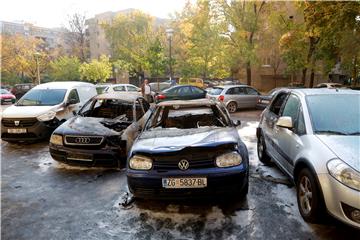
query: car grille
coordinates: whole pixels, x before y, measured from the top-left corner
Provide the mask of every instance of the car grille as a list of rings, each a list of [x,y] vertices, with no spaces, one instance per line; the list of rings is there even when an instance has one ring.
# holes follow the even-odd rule
[[[25,127],[30,127],[36,124],[39,121],[35,118],[31,118],[19,119],[9,119],[3,118],[2,121],[3,126],[8,127],[20,127],[18,128]]]
[[[101,145],[104,139],[104,137],[100,136],[72,136],[69,135],[65,136],[65,144],[70,145],[82,145],[86,146],[91,145]]]

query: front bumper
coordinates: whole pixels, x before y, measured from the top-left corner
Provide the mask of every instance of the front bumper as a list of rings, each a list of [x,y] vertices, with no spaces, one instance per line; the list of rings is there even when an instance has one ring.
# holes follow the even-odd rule
[[[59,123],[57,119],[52,120],[47,122],[43,122],[35,120],[33,120],[33,124],[29,125],[22,126],[21,121],[29,121],[26,119],[4,119],[1,121],[7,120],[9,124],[9,121],[20,121],[20,126],[5,126],[3,122],[2,122],[1,127],[1,139],[5,141],[15,142],[28,141],[35,141],[39,140],[48,139],[53,131],[58,127]],[[11,129],[26,129],[26,133],[9,133],[8,130]]]
[[[127,172],[127,180],[130,192],[136,197],[148,199],[176,199],[199,198],[212,197],[228,195],[241,195],[248,185],[248,170],[242,164],[236,167],[224,168],[196,169],[184,171],[179,170],[163,171],[149,170],[151,171],[139,171],[128,169]],[[193,188],[171,189],[162,187],[162,178],[167,178],[170,177],[207,177],[207,187],[203,188]]]
[[[64,146],[56,145],[50,143],[49,146],[50,154],[54,160],[65,163],[70,165],[92,167],[113,167],[122,168],[126,166],[126,155],[125,151],[120,148],[112,148],[92,149],[72,148]],[[91,160],[83,160],[75,159],[70,156],[75,154],[80,155],[86,155],[91,156]]]
[[[360,192],[352,189],[344,185],[338,181],[328,174],[319,174],[318,177],[321,186],[324,199],[328,212],[333,216],[339,220],[347,224],[360,229],[360,223],[355,222],[354,220],[350,219],[350,215],[346,213],[346,209],[344,209],[346,205],[351,207],[360,211]]]

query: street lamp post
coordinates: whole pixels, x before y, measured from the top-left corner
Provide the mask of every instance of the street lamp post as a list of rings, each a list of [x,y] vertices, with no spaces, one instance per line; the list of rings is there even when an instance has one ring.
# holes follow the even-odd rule
[[[173,29],[166,29],[166,34],[169,41],[169,61],[170,59],[169,63],[170,77],[171,82],[173,77],[172,66],[172,44],[171,46],[173,33],[174,32]]]
[[[35,53],[34,54],[34,55],[36,59],[37,76],[38,84],[41,84],[40,74],[39,63],[39,56],[41,56],[41,53],[37,52]]]

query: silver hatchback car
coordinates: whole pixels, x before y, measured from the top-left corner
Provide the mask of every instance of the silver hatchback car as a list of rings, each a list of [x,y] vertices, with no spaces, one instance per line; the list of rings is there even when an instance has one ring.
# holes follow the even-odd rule
[[[236,112],[237,109],[242,108],[255,108],[257,104],[260,94],[257,90],[249,86],[245,85],[228,85],[224,86],[218,86],[214,87],[207,93],[207,97],[210,99],[219,101],[224,103],[230,113]]]
[[[295,89],[280,91],[272,100],[270,105],[263,111],[257,133],[258,143],[257,147],[259,160],[265,164],[273,160],[279,168],[289,175],[296,185],[298,208],[303,218],[310,222],[318,222],[326,211],[336,218],[355,227],[360,228],[360,93],[357,91],[341,89]]]

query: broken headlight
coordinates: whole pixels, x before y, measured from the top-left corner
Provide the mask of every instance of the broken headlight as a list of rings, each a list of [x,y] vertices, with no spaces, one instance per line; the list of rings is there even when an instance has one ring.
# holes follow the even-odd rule
[[[346,164],[346,163],[339,159],[332,159],[327,163],[327,167],[330,174],[333,177],[343,184],[349,187],[358,191],[360,191],[360,173],[355,170]]]
[[[50,139],[50,143],[54,144],[55,145],[63,145],[63,137],[61,135],[53,134],[52,134]]]
[[[152,167],[152,159],[151,159],[147,157],[138,155],[134,155],[130,160],[129,163],[130,168],[136,170],[150,170]]]
[[[221,155],[216,158],[216,163],[217,167],[228,167],[240,165],[242,163],[242,159],[239,153],[235,152],[229,152],[231,153],[226,153]]]
[[[56,114],[57,113],[53,111],[49,111],[49,112],[43,114],[37,117],[38,120],[41,121],[49,121],[55,118]]]

